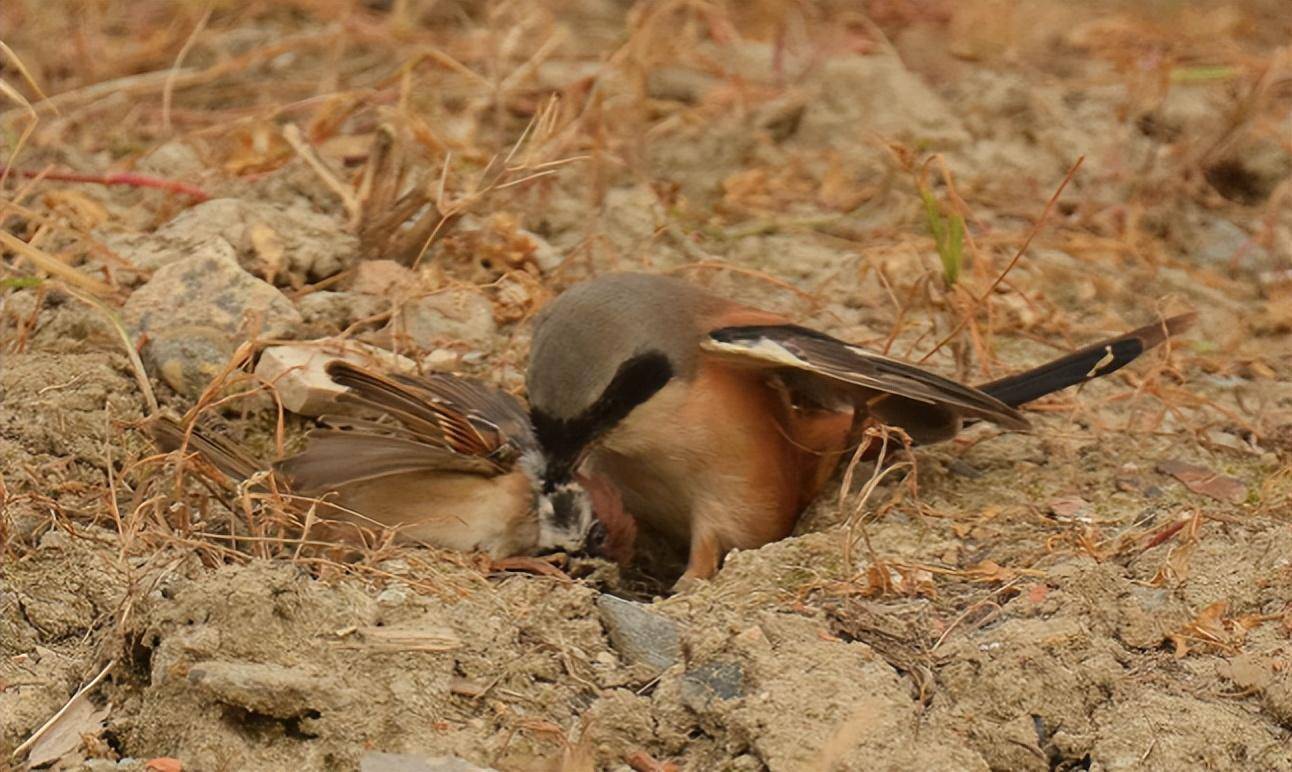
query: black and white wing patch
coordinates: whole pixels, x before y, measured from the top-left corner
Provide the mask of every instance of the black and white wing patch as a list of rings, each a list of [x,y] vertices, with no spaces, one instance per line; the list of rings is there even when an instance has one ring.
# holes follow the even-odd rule
[[[968,415],[985,419],[1009,428],[1026,429],[1030,426],[1021,413],[998,399],[980,390],[932,373],[910,364],[886,357],[810,329],[793,325],[728,326],[714,331],[701,343],[701,348],[710,353],[769,368],[788,368],[817,375],[834,381],[937,406],[953,408]]]

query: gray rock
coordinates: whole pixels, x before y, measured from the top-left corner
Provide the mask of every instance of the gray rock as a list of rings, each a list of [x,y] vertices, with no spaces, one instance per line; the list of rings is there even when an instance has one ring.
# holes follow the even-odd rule
[[[544,238],[528,230],[518,229],[518,233],[529,239],[534,246],[533,259],[538,268],[544,273],[548,273],[559,267],[564,262],[564,255],[554,247]]]
[[[301,324],[301,316],[281,292],[243,270],[234,259],[228,244],[217,237],[201,246],[194,255],[159,269],[147,283],[133,292],[123,308],[123,319],[135,335],[147,335],[144,357],[173,388],[184,394],[195,397],[224,366],[238,342],[252,332],[264,337],[288,337]]]
[[[157,147],[142,157],[136,167],[139,172],[174,178],[186,177],[191,178],[200,175],[209,169],[192,146],[180,140],[172,140]]]
[[[394,324],[396,330],[407,336],[420,348],[433,348],[440,342],[456,340],[477,344],[488,344],[497,332],[491,303],[482,295],[466,289],[450,289],[414,299],[404,304]]]
[[[317,280],[338,273],[355,259],[358,248],[356,238],[331,218],[302,207],[287,207],[266,203],[225,198],[209,200],[185,210],[151,234],[113,232],[102,229],[95,234],[111,249],[139,269],[153,271],[187,258],[191,253],[219,238],[231,247],[236,259],[247,269],[263,275],[272,275],[279,283],[294,284]]]
[[[728,700],[738,698],[744,694],[745,689],[743,668],[739,662],[724,660],[716,660],[704,663],[689,670],[683,676],[681,682],[681,696],[687,705],[698,712],[704,709],[712,699]]]
[[[220,702],[281,719],[293,718],[333,705],[338,701],[336,693],[325,690],[322,679],[313,674],[299,669],[267,664],[244,662],[201,661],[195,664],[188,670],[187,681]]]
[[[815,77],[797,138],[806,143],[825,146],[838,145],[859,132],[929,144],[935,147],[960,147],[970,143],[970,136],[955,113],[920,77],[906,68],[899,57],[887,53],[862,56],[836,56],[823,63]],[[768,63],[774,58],[764,53]]]
[[[612,645],[629,664],[643,664],[660,673],[680,659],[679,626],[672,620],[645,609],[644,605],[602,593],[598,598],[596,604]]]
[[[1257,205],[1266,201],[1283,180],[1292,175],[1292,154],[1285,149],[1282,143],[1266,137],[1257,138],[1245,137],[1229,149],[1225,156],[1207,167],[1205,174],[1207,180],[1223,197],[1245,205]]]
[[[297,307],[306,325],[319,335],[333,334],[341,331],[358,321],[376,316],[387,308],[387,302],[382,298],[353,292],[337,291],[315,291],[299,299],[297,303]]]
[[[379,752],[367,752],[360,758],[360,772],[494,772],[492,768],[481,767],[454,756],[421,757],[405,754],[398,754]]]
[[[1266,249],[1254,241],[1252,237],[1232,222],[1222,219],[1214,219],[1204,225],[1197,237],[1191,256],[1194,262],[1223,272],[1236,268],[1247,271],[1266,269],[1270,264],[1270,255]]]

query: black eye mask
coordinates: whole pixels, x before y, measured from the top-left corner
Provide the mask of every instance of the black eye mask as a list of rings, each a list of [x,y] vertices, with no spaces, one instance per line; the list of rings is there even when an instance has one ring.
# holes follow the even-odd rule
[[[598,399],[581,414],[569,419],[555,418],[537,409],[530,411],[536,434],[546,454],[545,488],[549,493],[559,483],[569,480],[583,453],[594,440],[625,418],[630,412],[664,387],[675,374],[667,355],[659,351],[649,351],[633,357],[622,364]]]

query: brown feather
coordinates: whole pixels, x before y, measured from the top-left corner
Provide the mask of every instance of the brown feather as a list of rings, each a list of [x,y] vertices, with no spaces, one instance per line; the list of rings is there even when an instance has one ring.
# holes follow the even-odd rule
[[[163,451],[172,452],[185,448],[188,452],[198,454],[223,474],[233,479],[235,484],[247,479],[263,469],[263,465],[235,442],[195,427],[188,431],[177,422],[165,416],[153,417],[148,426],[149,434]]]
[[[409,426],[432,437],[442,438],[454,451],[473,456],[491,456],[506,442],[506,438],[496,429],[483,432],[461,411],[441,401],[426,398],[424,389],[414,390],[399,381],[359,368],[343,360],[334,360],[325,366],[329,376],[340,385],[347,387],[350,391],[338,397],[338,401],[360,404],[394,415]]]
[[[361,481],[414,472],[452,472],[489,476],[498,473],[497,467],[486,459],[461,455],[451,450],[401,438],[351,431],[317,430],[310,433],[307,448],[299,454],[276,463],[274,468],[292,483],[293,489],[305,495],[316,495]]]

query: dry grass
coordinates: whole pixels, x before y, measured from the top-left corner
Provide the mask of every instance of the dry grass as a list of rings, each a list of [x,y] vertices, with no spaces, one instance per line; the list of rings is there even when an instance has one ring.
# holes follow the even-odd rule
[[[56,205],[62,182],[119,185],[164,193],[131,203],[145,221],[208,195],[199,185],[227,190],[231,180],[263,178],[302,158],[360,240],[364,256],[388,258],[418,267],[466,214],[519,213],[559,174],[587,179],[594,198],[614,179],[648,176],[640,138],[659,139],[722,108],[753,109],[797,88],[794,77],[767,91],[736,83],[702,92],[697,102],[643,99],[604,105],[614,78],[625,78],[644,94],[651,74],[678,60],[721,79],[722,68],[705,53],[712,42],[762,38],[781,46],[840,30],[881,47],[914,22],[944,25],[969,48],[983,42],[965,28],[977,10],[938,3],[871,3],[868,15],[803,10],[789,3],[763,3],[757,12],[675,1],[646,4],[632,14],[623,40],[612,29],[572,26],[554,7],[505,1],[464,6],[465,16],[398,2],[391,12],[340,0],[297,4],[191,5],[157,2],[95,7],[88,18],[37,12],[30,3],[9,4],[2,15],[17,34],[5,43],[4,95],[16,106],[0,116],[10,140],[3,238],[15,290],[34,272],[52,276],[38,291],[86,292],[116,304],[130,291],[85,220]],[[797,169],[795,179],[745,175],[737,185],[741,202],[725,208],[723,238],[771,232],[825,231],[881,259],[861,259],[858,278],[878,281],[893,306],[881,347],[925,362],[949,345],[957,371],[989,374],[997,368],[996,339],[1078,340],[1068,312],[1010,277],[1037,235],[1076,256],[1113,253],[1161,262],[1163,258],[1139,216],[1146,202],[1127,200],[1123,232],[1115,235],[1079,216],[1091,205],[1068,193],[1063,223],[1052,222],[1056,205],[1082,166],[1079,157],[1047,201],[976,199],[956,184],[945,160],[890,141],[888,158],[915,183],[901,194],[886,187],[844,195],[837,178],[822,179],[811,164]],[[1126,73],[1145,51],[1157,50],[1158,86],[1134,83],[1131,98],[1151,104],[1170,82],[1212,77],[1242,83],[1248,92],[1219,135],[1185,151],[1177,195],[1209,195],[1194,183],[1242,127],[1263,128],[1285,82],[1287,62],[1202,31],[1218,20],[1236,31],[1263,12],[1257,5],[1251,18],[1183,11],[1169,37],[1155,14],[1126,12],[1089,24],[1103,33],[1088,51]],[[886,247],[872,247],[834,227],[877,196],[931,196],[930,163],[951,216],[962,225],[965,254],[943,255],[944,289],[935,288],[936,267],[907,257],[929,247],[917,229],[895,234]],[[116,517],[128,552],[141,533],[161,528],[188,546],[203,545],[209,562],[231,559],[230,534],[193,537],[187,506],[163,515],[167,494],[147,488],[151,473],[138,470],[139,480],[125,484],[133,511]],[[783,287],[803,298],[810,313],[826,307],[821,287],[806,291],[720,256],[724,242],[687,233],[684,225],[666,227],[665,234],[693,260],[677,270],[714,269]],[[243,498],[240,507],[251,555],[298,554],[301,542],[288,536],[282,507]],[[190,143],[208,166],[199,179],[167,180],[129,170],[149,149],[167,141]],[[1246,421],[1181,389],[1162,386],[1163,369],[1136,381],[1134,393],[1154,395],[1162,404],[1158,419],[1188,411],[1190,421]],[[255,347],[242,349],[194,408],[194,416],[264,389],[244,373]],[[985,229],[973,208],[1023,211],[1044,203],[1030,230],[1014,234]],[[848,201],[846,214],[767,220],[764,213],[804,200]],[[999,51],[1039,65],[1029,36],[1014,28]],[[117,171],[71,169],[83,153],[107,151]],[[533,293],[548,294],[573,277],[557,276],[549,287],[531,266],[518,266]],[[583,68],[586,74],[552,91],[543,67]],[[134,350],[129,353],[151,412],[155,403]],[[4,348],[21,352],[26,333],[22,328],[7,333]],[[108,147],[97,127],[112,113],[118,114]],[[852,527],[881,477],[871,477],[856,508]],[[1074,402],[1059,397],[1041,409],[1071,411]],[[279,408],[274,443],[281,452],[284,423]],[[388,539],[374,537],[378,557],[389,555]],[[168,498],[181,495],[183,476],[176,476]],[[435,265],[443,281],[455,280],[444,265]],[[137,459],[121,459],[123,468],[141,470]],[[884,250],[907,264],[897,272]],[[674,206],[686,223],[686,203]]]
[[[274,456],[288,448],[300,426],[251,371],[261,341],[250,335],[193,405],[152,382],[118,312],[146,274],[104,243],[112,225],[146,232],[206,198],[299,194],[357,238],[361,259],[390,259],[418,271],[417,294],[470,285],[494,302],[504,334],[486,359],[463,365],[517,387],[526,320],[544,300],[590,272],[639,266],[674,273],[772,305],[876,348],[976,382],[1158,315],[1196,306],[1230,320],[1118,374],[1094,394],[1058,394],[1033,407],[1108,440],[1110,461],[1163,441],[1198,457],[1218,448],[1216,436],[1241,436],[1277,455],[1279,469],[1237,454],[1234,465],[1258,472],[1243,519],[1285,522],[1292,493],[1285,408],[1269,389],[1223,390],[1198,383],[1268,384],[1290,376],[1287,271],[1242,278],[1181,260],[1184,213],[1250,216],[1260,227],[1249,247],[1277,251],[1292,187],[1286,178],[1270,192],[1233,163],[1235,149],[1286,141],[1292,54],[1278,36],[1280,0],[1207,8],[1155,2],[1144,5],[890,0],[850,3],[652,1],[606,19],[563,2],[217,2],[0,3],[0,212],[0,357],[31,356],[36,333],[72,299],[92,306],[118,339],[83,343],[125,355],[143,416],[168,406],[192,420],[224,422]],[[1025,512],[935,502],[901,437],[875,433],[889,464],[848,466],[840,494],[840,538],[849,571],[799,596],[830,608],[833,622],[914,676],[926,704],[945,642],[982,627],[1061,555],[1128,563],[1148,554],[1159,560],[1148,586],[1179,585],[1204,541],[1230,522],[1221,507],[1174,508],[1168,520],[1056,523],[1038,500]],[[372,532],[350,553],[310,536],[309,505],[269,492],[209,485],[139,442],[113,442],[121,417],[105,413],[103,457],[75,497],[53,489],[60,475],[22,463],[0,471],[0,562],[27,560],[44,529],[82,535],[93,524],[115,533],[112,560],[127,574],[189,556],[209,567],[266,559],[296,562],[324,580],[348,576],[449,596],[481,591],[493,566],[469,556],[395,546],[389,533]],[[1066,168],[1016,182],[961,170],[970,148],[932,150],[909,138],[866,136],[834,148],[789,143],[823,67],[853,52],[894,52],[929,82],[955,85],[971,67],[1019,73],[1026,83],[1065,79],[1078,92],[1118,87],[1119,124],[1167,134],[1162,107],[1182,84],[1213,84],[1233,95],[1219,121],[1155,144],[1158,158],[1084,157],[1082,147],[1061,148]],[[922,530],[971,535],[1016,516],[1023,545],[1001,558],[956,563],[897,554],[871,539],[874,526],[902,516]],[[1215,605],[1175,632],[1176,652],[1239,652],[1261,618]],[[826,247],[844,258],[812,269],[749,256],[749,245],[780,238]],[[571,767],[590,767],[587,733],[513,716],[515,732],[557,736]],[[713,164],[707,192],[690,183],[708,157],[667,155],[709,137],[708,154],[748,141],[737,160]],[[542,270],[522,232],[564,230],[561,267]],[[759,80],[725,52],[765,43],[772,75]],[[353,281],[353,269],[290,290],[294,301]],[[955,55],[920,57],[907,41],[922,29]],[[196,161],[156,172],[157,149],[190,148]],[[398,312],[392,309],[352,323],[343,335],[367,334]],[[928,600],[891,630],[871,603],[902,610]],[[145,586],[136,586],[108,629],[123,631]],[[947,452],[966,456],[995,435],[978,432]],[[1064,69],[1076,58],[1101,64],[1081,81]],[[625,236],[608,219],[657,218]],[[643,196],[612,212],[613,192],[632,187]],[[642,751],[635,768],[671,768]]]

